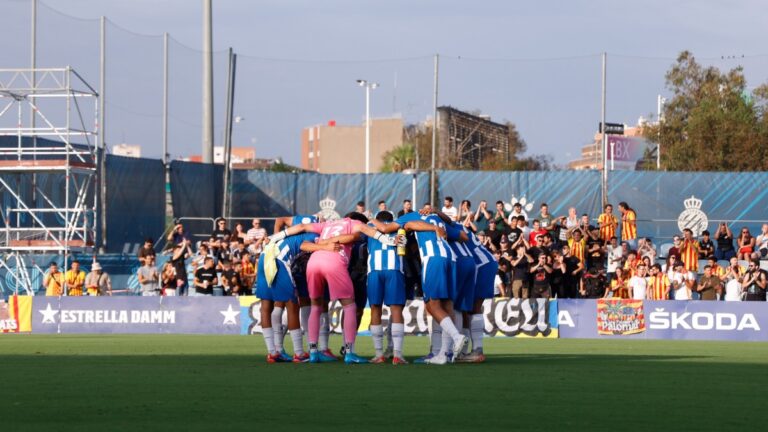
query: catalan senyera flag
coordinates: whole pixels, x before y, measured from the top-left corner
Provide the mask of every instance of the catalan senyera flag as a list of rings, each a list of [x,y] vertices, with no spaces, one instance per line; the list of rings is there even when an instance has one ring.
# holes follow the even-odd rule
[[[628,335],[638,333],[645,331],[645,320],[642,300],[616,299],[599,299],[597,302],[597,322],[598,334],[603,335]]]
[[[7,303],[0,300],[0,332],[5,333],[10,333],[31,332],[32,301],[32,297],[28,296],[19,296],[15,295],[10,297]]]

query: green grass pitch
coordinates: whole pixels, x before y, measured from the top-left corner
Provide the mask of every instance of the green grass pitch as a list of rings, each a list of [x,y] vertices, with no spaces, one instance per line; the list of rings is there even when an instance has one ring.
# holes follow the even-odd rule
[[[262,339],[258,336],[101,335],[79,336],[8,335],[0,337],[0,388],[4,397],[0,407],[2,431],[89,431],[154,430],[181,431],[386,430],[481,430],[719,430],[767,430],[768,410],[765,405],[768,388],[768,344],[752,343],[669,341],[486,339],[487,363],[478,365],[461,364],[440,366],[266,364]],[[427,337],[407,337],[405,350],[409,359],[426,351]],[[357,350],[366,356],[373,353],[370,338],[360,337]],[[334,337],[331,345],[338,347],[341,339]]]

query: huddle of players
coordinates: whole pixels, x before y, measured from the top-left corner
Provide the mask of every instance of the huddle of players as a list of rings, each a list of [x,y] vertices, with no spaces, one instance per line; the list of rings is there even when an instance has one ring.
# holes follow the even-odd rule
[[[370,362],[354,353],[354,345],[360,316],[366,300],[355,302],[355,290],[348,270],[355,243],[365,242],[368,250],[367,267],[367,301],[371,308],[371,333],[376,354],[370,363],[385,363],[391,358],[392,364],[407,364],[403,354],[404,327],[403,308],[407,299],[403,257],[397,250],[405,242],[401,229],[412,232],[417,244],[404,249],[414,254],[418,252],[421,263],[421,282],[426,309],[431,318],[430,331],[431,351],[416,363],[443,364],[454,362],[481,362],[485,360],[482,344],[484,325],[482,301],[493,296],[493,283],[498,267],[496,260],[471,231],[442,214],[433,212],[428,204],[419,212],[406,213],[395,220],[391,213],[383,211],[370,221],[362,214],[353,212],[336,221],[319,222],[313,217],[298,216],[282,222],[290,226],[270,237],[268,245],[259,260],[257,295],[261,300],[261,325],[270,363],[288,361],[318,363],[338,360],[328,348],[329,321],[327,304],[329,300],[339,300],[343,308],[342,329],[344,340],[344,361],[349,364]],[[282,347],[282,315],[284,307],[287,311],[287,328],[294,346],[294,357],[286,355]],[[382,324],[382,305],[387,305],[391,310],[389,331],[391,347],[384,349],[384,330]],[[309,354],[303,350],[302,328],[307,332]]]

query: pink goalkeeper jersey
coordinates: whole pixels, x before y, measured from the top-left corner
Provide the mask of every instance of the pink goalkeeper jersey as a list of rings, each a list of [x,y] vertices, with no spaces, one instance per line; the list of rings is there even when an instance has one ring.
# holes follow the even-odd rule
[[[362,223],[359,221],[347,218],[338,220],[312,224],[312,231],[320,235],[320,239],[328,239],[346,234],[352,234],[354,226]],[[352,243],[345,244],[342,244],[342,249],[339,253],[345,263],[348,263],[351,255]]]

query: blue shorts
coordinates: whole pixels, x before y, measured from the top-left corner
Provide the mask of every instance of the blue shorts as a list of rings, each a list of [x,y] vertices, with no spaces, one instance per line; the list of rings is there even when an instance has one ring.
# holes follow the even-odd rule
[[[256,296],[261,299],[266,300],[284,302],[291,301],[296,302],[295,287],[290,271],[282,261],[277,260],[277,273],[270,288],[267,284],[264,269],[264,254],[259,258],[258,267],[258,271],[256,291]]]
[[[454,263],[449,258],[437,257],[423,257],[422,278],[422,288],[425,301],[434,300],[453,300],[455,296],[455,291],[456,275]]]
[[[370,305],[379,305],[383,304],[390,305],[404,305],[406,300],[405,283],[405,278],[402,272],[395,270],[383,270],[379,271],[373,271],[368,274],[368,301]]]
[[[492,261],[477,267],[476,276],[476,281],[474,293],[475,300],[480,299],[488,299],[494,297],[494,285],[495,277],[498,271],[498,264],[496,261]]]
[[[471,312],[474,307],[476,275],[476,265],[473,257],[458,257],[456,264],[456,295],[454,299],[454,309],[463,312]]]

